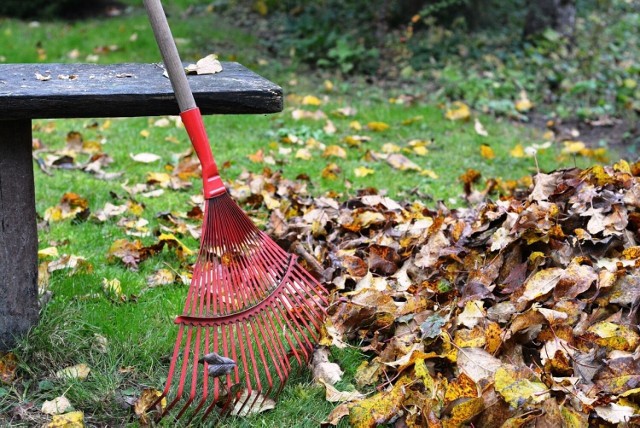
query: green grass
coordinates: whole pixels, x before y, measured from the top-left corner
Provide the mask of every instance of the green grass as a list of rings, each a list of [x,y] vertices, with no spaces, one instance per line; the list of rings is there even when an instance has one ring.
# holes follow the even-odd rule
[[[285,112],[270,116],[207,116],[206,124],[220,165],[230,162],[222,174],[231,185],[244,170],[260,173],[266,165],[252,162],[247,156],[261,149],[277,163],[268,167],[281,170],[288,179],[307,174],[313,195],[336,192],[343,198],[365,187],[376,187],[399,199],[445,200],[450,205],[462,204],[460,177],[468,168],[478,169],[485,178],[518,179],[536,171],[534,158],[515,158],[508,153],[518,144],[524,146],[544,142],[540,131],[478,114],[490,137],[477,136],[473,122],[452,122],[444,119],[444,109],[423,99],[411,105],[391,104],[388,99],[401,93],[350,82],[335,81],[336,90],[325,92],[320,81],[303,74],[296,75],[297,85],[289,84],[291,77],[275,59],[261,69],[255,64],[266,54],[256,49],[256,39],[207,12],[182,19],[180,12],[188,2],[170,5],[172,26],[185,60],[197,59],[223,46],[222,59],[235,58],[283,85],[288,98]],[[181,311],[187,286],[177,285],[148,289],[145,278],[160,268],[184,270],[194,259],[181,260],[169,250],[142,263],[137,273],[106,257],[110,246],[117,239],[128,238],[113,219],[102,224],[90,219],[84,222],[52,222],[40,230],[40,249],[55,245],[60,253],[84,256],[92,267],[71,275],[66,271],[53,271],[49,285],[53,297],[42,312],[41,321],[14,351],[20,359],[20,378],[12,384],[0,386],[0,415],[9,415],[12,408],[33,402],[32,421],[12,421],[17,426],[47,421],[37,410],[44,401],[65,394],[76,408],[84,411],[87,423],[117,425],[136,424],[125,398],[138,396],[143,387],[162,388],[176,333],[172,318]],[[36,168],[36,210],[41,216],[67,192],[75,192],[87,199],[93,213],[116,197],[128,197],[121,185],[144,182],[148,172],[161,172],[189,147],[183,129],[153,127],[156,118],[110,119],[87,120],[36,121],[34,133],[51,152],[62,150],[68,131],[81,131],[85,141],[103,141],[103,149],[115,160],[106,170],[125,173],[121,178],[105,182],[78,170],[53,170],[50,177]],[[158,54],[144,15],[139,9],[124,17],[68,23],[48,22],[35,26],[15,20],[0,20],[0,54],[5,62],[84,62],[97,46],[115,45],[119,48],[95,58],[100,63],[158,61]],[[324,400],[324,389],[314,386],[307,371],[290,381],[275,410],[262,415],[228,421],[227,427],[317,427],[334,406]],[[142,217],[149,221],[149,231],[157,231],[161,223],[156,214],[169,211],[184,213],[190,208],[189,197],[200,192],[201,184],[195,179],[193,189],[165,192],[160,198],[135,198],[145,206]],[[371,152],[380,153],[386,143],[393,143],[422,168],[434,171],[439,178],[426,177],[414,171],[397,171],[384,161],[372,161]],[[311,160],[295,159],[293,155],[306,145],[282,143],[282,136],[292,134],[304,142],[313,136],[326,146],[339,145],[346,150],[346,158],[324,158],[322,148],[311,149]],[[539,167],[544,170],[592,163],[592,159],[561,156],[558,146],[538,153]],[[349,389],[358,364],[365,357],[355,349],[332,349],[333,357],[347,373],[339,387]],[[326,121],[292,120],[293,109],[323,110],[338,130],[332,135],[322,130]],[[86,363],[93,369],[87,381],[60,380],[54,376],[59,369],[78,363]],[[127,302],[115,302],[103,293],[102,278],[119,279]],[[407,143],[416,139],[432,141],[425,157],[407,152]],[[133,162],[130,153],[151,152],[161,156],[163,161],[148,165]],[[302,106],[295,96],[314,95],[324,99],[320,107]],[[332,161],[342,169],[335,180],[322,178],[322,170]],[[358,147],[348,147],[343,138],[360,134],[372,138]],[[343,118],[331,113],[346,106],[356,108],[356,116]],[[368,122],[388,123],[388,131],[375,132],[365,129]],[[489,144],[497,156],[490,160],[481,156],[480,144]],[[356,177],[354,170],[364,165],[375,172],[367,177]],[[96,334],[106,338],[108,345],[105,353],[96,346]],[[199,242],[188,236],[179,236],[189,248],[196,249]],[[269,215],[264,209],[250,211],[259,221]],[[355,119],[365,128],[357,132],[348,126]],[[156,241],[154,235],[141,238],[146,245]],[[9,416],[0,416],[0,423],[9,424]],[[38,46],[45,50],[46,57],[38,57]],[[402,121],[420,116],[405,126]],[[281,149],[291,149],[291,154],[281,154]],[[77,59],[68,55],[77,48]],[[144,129],[150,133],[146,138],[140,135]]]

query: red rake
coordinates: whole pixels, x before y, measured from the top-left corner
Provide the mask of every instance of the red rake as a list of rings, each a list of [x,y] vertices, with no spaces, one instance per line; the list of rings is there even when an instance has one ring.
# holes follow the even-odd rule
[[[159,0],[143,0],[181,111],[181,117],[202,166],[204,193],[206,201],[200,248],[183,312],[175,321],[180,326],[164,391],[152,407],[157,409],[163,400],[169,400],[159,416],[165,416],[174,409],[178,411],[176,418],[206,417],[210,415],[248,415],[273,407],[294,366],[303,367],[309,361],[314,343],[318,341],[327,303],[327,291],[286,252],[257,227],[228,194],[220,178],[210,147],[200,112],[195,103],[161,4]]]

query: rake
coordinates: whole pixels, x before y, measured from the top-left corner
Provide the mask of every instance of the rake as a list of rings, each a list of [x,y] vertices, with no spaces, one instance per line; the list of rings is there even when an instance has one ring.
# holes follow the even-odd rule
[[[327,292],[293,257],[277,245],[269,236],[259,229],[227,193],[212,154],[200,111],[197,107],[160,1],[143,0],[180,109],[180,115],[201,165],[205,200],[204,218],[200,246],[183,312],[175,321],[178,326],[177,337],[164,390],[152,408],[159,408],[158,404],[166,398],[168,404],[160,412],[160,418],[176,411],[176,418],[191,420],[211,416],[246,415],[272,408],[293,369],[308,364],[314,343],[318,341],[327,303]]]

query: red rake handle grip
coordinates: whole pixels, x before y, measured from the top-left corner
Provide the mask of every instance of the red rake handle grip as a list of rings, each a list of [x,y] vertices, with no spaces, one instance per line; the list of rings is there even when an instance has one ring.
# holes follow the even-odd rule
[[[200,112],[197,107],[183,112],[180,115],[202,167],[203,190],[205,199],[210,199],[220,195],[226,192],[224,184],[219,175],[218,169],[212,154],[208,138]]]

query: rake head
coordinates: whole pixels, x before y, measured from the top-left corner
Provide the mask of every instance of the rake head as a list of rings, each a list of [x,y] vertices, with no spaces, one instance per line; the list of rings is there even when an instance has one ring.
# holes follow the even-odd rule
[[[175,321],[179,328],[165,388],[157,403],[166,398],[168,403],[161,416],[177,411],[176,418],[190,420],[209,416],[246,415],[271,408],[295,366],[302,367],[310,360],[313,344],[318,340],[327,302],[327,292],[295,259],[255,226],[251,220],[227,193],[207,200],[200,249],[183,312]]]

